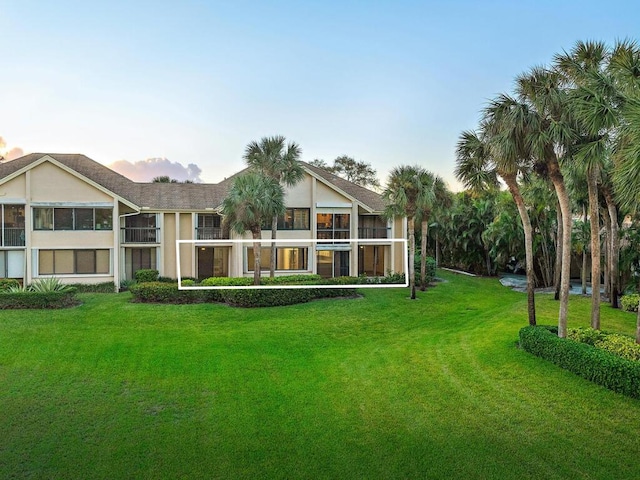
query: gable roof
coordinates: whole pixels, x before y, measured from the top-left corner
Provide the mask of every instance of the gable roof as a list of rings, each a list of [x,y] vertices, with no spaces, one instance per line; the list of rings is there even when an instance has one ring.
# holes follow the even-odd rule
[[[135,206],[139,209],[162,210],[201,210],[220,207],[235,177],[246,171],[246,168],[217,184],[192,183],[142,183],[133,181],[82,154],[32,153],[8,162],[0,163],[0,183],[8,177],[19,174],[44,160],[48,157]],[[300,162],[307,172],[357,202],[370,211],[382,212],[385,206],[381,196],[374,192],[305,162]]]
[[[385,208],[385,204],[381,195],[373,191],[349,181],[343,178],[329,172],[328,171],[305,162],[301,162],[306,169],[315,176],[319,177],[348,195],[368,209],[373,212],[382,212]]]

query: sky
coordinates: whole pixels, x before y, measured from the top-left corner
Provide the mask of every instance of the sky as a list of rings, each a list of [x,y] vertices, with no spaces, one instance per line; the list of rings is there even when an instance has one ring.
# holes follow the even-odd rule
[[[177,179],[216,183],[244,168],[242,155],[248,142],[279,134],[301,146],[303,160],[323,159],[329,163],[344,154],[375,167],[382,185],[393,166],[417,164],[443,177],[453,190],[461,189],[454,177],[456,141],[463,130],[476,128],[483,106],[499,93],[512,91],[514,77],[532,67],[549,63],[555,54],[569,49],[579,40],[601,40],[612,44],[621,38],[639,39],[640,2],[628,0],[448,1],[373,0],[225,1],[68,1],[0,0],[0,153],[9,158],[30,152],[82,153],[138,181],[148,181],[165,174]]]

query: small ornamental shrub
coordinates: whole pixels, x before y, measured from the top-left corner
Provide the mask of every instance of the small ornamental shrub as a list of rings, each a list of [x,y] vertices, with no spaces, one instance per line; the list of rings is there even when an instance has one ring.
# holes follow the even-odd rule
[[[594,329],[589,327],[580,327],[578,328],[574,328],[568,329],[567,338],[581,343],[585,343],[589,345],[593,346],[604,338],[606,334],[599,330]]]
[[[627,295],[623,295],[620,299],[620,302],[622,306],[623,310],[631,312],[637,311],[640,298],[640,294],[631,294]]]
[[[181,281],[183,287],[184,286],[193,286],[197,283],[194,280],[190,279],[185,279]]]
[[[35,292],[40,292],[44,293],[49,292],[57,292],[55,291],[63,292],[68,290],[73,287],[63,283],[56,277],[48,277],[34,280],[29,286],[28,290]]]
[[[253,284],[253,279],[244,277],[210,277],[201,281],[199,285],[206,286],[216,286],[220,287],[229,286],[249,286]]]
[[[262,289],[222,290],[223,301],[232,306],[249,308],[258,307],[282,306],[308,302],[313,298],[310,289]]]
[[[152,269],[141,269],[135,272],[135,278],[138,283],[144,282],[154,282],[158,280],[159,274],[158,270]]]
[[[568,339],[558,338],[557,333],[557,328],[541,326],[526,326],[519,331],[520,346],[526,351],[549,361],[584,378],[614,391],[636,398],[640,398],[640,362],[628,360],[593,346]]]
[[[12,287],[20,287],[20,283],[18,280],[14,279],[9,279],[4,278],[0,279],[0,292],[9,290]]]
[[[615,333],[611,333],[606,335],[600,340],[595,343],[595,347],[629,360],[636,361],[640,361],[640,344],[635,343],[635,338],[625,335]]]

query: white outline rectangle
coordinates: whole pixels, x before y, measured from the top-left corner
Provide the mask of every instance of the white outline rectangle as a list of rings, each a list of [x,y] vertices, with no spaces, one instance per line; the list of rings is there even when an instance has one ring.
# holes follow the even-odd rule
[[[407,239],[400,238],[384,239],[365,239],[359,238],[349,239],[277,239],[261,239],[259,243],[269,245],[273,242],[277,243],[282,242],[295,243],[297,247],[309,244],[327,244],[362,243],[366,245],[403,243],[405,278],[404,284],[385,284],[381,283],[340,285],[277,285],[223,286],[183,286],[181,277],[180,260],[180,244],[189,244],[201,246],[208,245],[221,245],[254,243],[254,239],[229,239],[207,240],[176,240],[176,268],[179,290],[196,290],[253,289],[309,289],[313,288],[326,289],[394,288],[409,287],[409,280],[408,276],[409,268],[408,246]]]

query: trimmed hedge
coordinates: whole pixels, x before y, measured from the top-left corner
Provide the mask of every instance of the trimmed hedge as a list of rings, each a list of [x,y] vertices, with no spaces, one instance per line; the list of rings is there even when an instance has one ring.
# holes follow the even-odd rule
[[[153,282],[158,281],[159,277],[159,271],[155,269],[141,269],[136,271],[134,275],[137,282]]]
[[[20,287],[20,283],[18,280],[14,279],[9,279],[3,278],[1,279],[0,280],[0,292],[6,291],[12,288],[16,288]]]
[[[157,303],[186,304],[210,302],[220,301],[220,297],[217,295],[218,291],[204,290],[179,290],[176,282],[172,283],[153,281],[155,282],[148,282],[138,283],[129,287],[130,292],[133,294],[134,301],[146,303]]]
[[[557,337],[557,327],[539,326],[528,326],[521,329],[519,333],[520,345],[524,350],[537,356],[545,359],[584,378],[614,391],[636,398],[640,398],[640,362],[631,361],[584,343],[580,343],[569,339],[565,339]]]
[[[0,293],[0,309],[56,309],[72,307],[81,304],[76,295],[76,289],[73,287],[69,287],[64,291],[38,292],[29,291],[11,292]]]
[[[258,307],[282,306],[309,302],[313,297],[311,289],[286,289],[258,289],[226,290],[222,291],[223,301],[232,306],[249,308]]]
[[[115,284],[112,282],[102,282],[104,283],[92,284],[86,284],[78,283],[69,285],[76,288],[77,293],[115,293]]]

